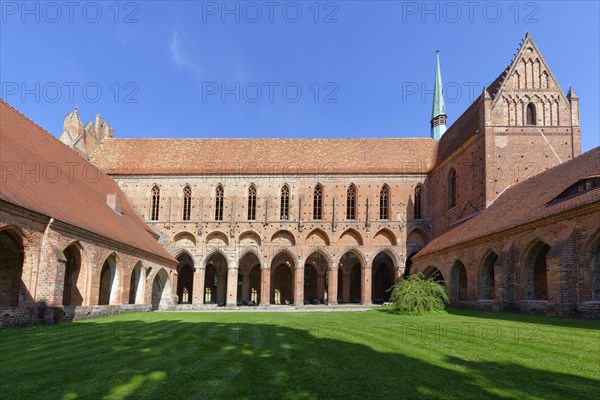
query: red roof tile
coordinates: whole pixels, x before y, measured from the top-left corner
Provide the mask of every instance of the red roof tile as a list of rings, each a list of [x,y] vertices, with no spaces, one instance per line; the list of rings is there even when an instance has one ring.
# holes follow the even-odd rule
[[[277,139],[264,138],[260,139],[105,139],[102,144],[90,157],[90,161],[109,174],[177,175],[218,173],[223,174],[255,173],[266,174],[291,174],[295,173],[310,174],[375,174],[426,173],[434,166],[437,143],[431,138],[407,139],[358,139],[350,138],[306,139]]]
[[[0,199],[50,217],[62,222],[128,245],[135,248],[171,261],[175,261],[171,256],[150,234],[147,226],[134,210],[116,183],[94,166],[80,157],[53,136],[35,124],[5,102],[0,100],[0,154],[2,177],[0,188]],[[122,215],[115,212],[105,201],[108,193],[115,193],[122,197]]]

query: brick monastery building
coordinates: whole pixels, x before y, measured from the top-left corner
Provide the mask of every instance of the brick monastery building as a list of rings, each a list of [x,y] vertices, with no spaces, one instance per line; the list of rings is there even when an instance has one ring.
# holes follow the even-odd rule
[[[385,303],[389,298],[389,288],[406,274],[419,273],[435,277],[445,286],[454,305],[572,316],[600,317],[600,147],[581,155],[579,100],[572,88],[566,96],[528,33],[514,59],[447,130],[438,58],[430,138],[398,139],[119,139],[100,117],[84,126],[76,109],[66,116],[60,142],[5,103],[1,102],[0,151],[2,158],[2,189],[0,193],[0,316],[4,326],[162,308],[183,309],[254,305],[262,307]]]

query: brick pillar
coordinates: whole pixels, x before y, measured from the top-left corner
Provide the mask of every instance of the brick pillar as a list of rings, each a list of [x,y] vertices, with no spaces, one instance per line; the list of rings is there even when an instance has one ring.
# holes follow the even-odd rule
[[[204,304],[205,277],[205,268],[195,268],[194,272],[193,283],[193,298],[192,300],[193,304]]]
[[[338,291],[338,269],[330,268],[328,271],[329,276],[328,283],[328,305],[337,305]]]
[[[271,272],[270,268],[266,267],[261,267],[261,292],[260,305],[270,305],[270,291],[271,293],[270,286],[270,278]]]
[[[350,299],[350,273],[347,272],[342,270],[343,287],[342,300],[345,303],[349,303]]]
[[[226,306],[236,306],[237,304],[238,275],[238,269],[234,267],[228,268],[227,275],[227,289]]]
[[[250,284],[249,280],[250,276],[249,272],[244,274],[242,274],[242,297],[240,300],[249,302],[250,300]]]
[[[317,296],[320,301],[324,301],[325,273],[319,272],[317,274]]]
[[[298,265],[294,272],[295,283],[294,296],[294,306],[304,306],[304,270],[303,266],[299,260]]]
[[[372,303],[372,283],[371,285],[372,279],[372,268],[369,267],[362,269],[361,274],[361,304],[368,305]]]

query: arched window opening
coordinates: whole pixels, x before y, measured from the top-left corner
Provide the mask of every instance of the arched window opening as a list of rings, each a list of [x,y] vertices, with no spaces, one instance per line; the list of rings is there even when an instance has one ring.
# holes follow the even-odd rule
[[[160,195],[160,190],[158,186],[154,186],[151,191],[152,200],[151,207],[151,221],[158,221],[159,217]]]
[[[256,188],[253,184],[248,190],[248,221],[252,221],[256,220]]]
[[[183,192],[183,220],[185,221],[189,221],[191,217],[191,208],[192,192],[190,187],[189,186],[185,186]]]
[[[224,194],[224,190],[222,186],[220,185],[216,187],[215,208],[215,220],[218,221],[222,221],[223,219]]]
[[[347,191],[347,197],[346,218],[349,220],[356,220],[356,197],[357,191],[355,186],[351,184]]]
[[[280,207],[281,211],[281,215],[280,219],[283,220],[289,220],[289,187],[286,185],[284,185],[281,190]]]
[[[526,111],[526,125],[536,125],[536,112],[535,107],[533,103],[529,103],[527,106]]]
[[[389,218],[389,199],[390,195],[388,186],[384,185],[381,190],[380,192],[380,196],[379,219],[381,220],[388,220]]]
[[[322,218],[322,202],[323,188],[320,184],[315,187],[313,195],[313,219],[316,220],[321,220]]]
[[[455,207],[456,205],[456,171],[453,167],[450,171],[450,172],[448,176],[448,208],[451,209]]]
[[[418,219],[417,220],[422,218],[422,207],[421,200],[422,192],[422,188],[419,184],[415,189],[414,194],[414,219]]]

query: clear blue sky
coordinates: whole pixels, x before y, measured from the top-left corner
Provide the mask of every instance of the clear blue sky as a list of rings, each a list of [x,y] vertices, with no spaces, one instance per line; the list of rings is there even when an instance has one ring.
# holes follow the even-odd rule
[[[464,111],[483,86],[495,78],[510,61],[526,31],[530,32],[565,92],[571,84],[580,97],[584,151],[599,145],[600,9],[597,1],[473,2],[432,2],[363,1],[313,2],[226,2],[189,1],[173,2],[151,1],[125,2],[76,2],[72,9],[60,2],[2,2],[0,63],[1,97],[56,136],[61,133],[63,116],[77,104],[85,123],[99,113],[115,128],[117,137],[428,137],[436,52],[439,48],[450,124]]]

